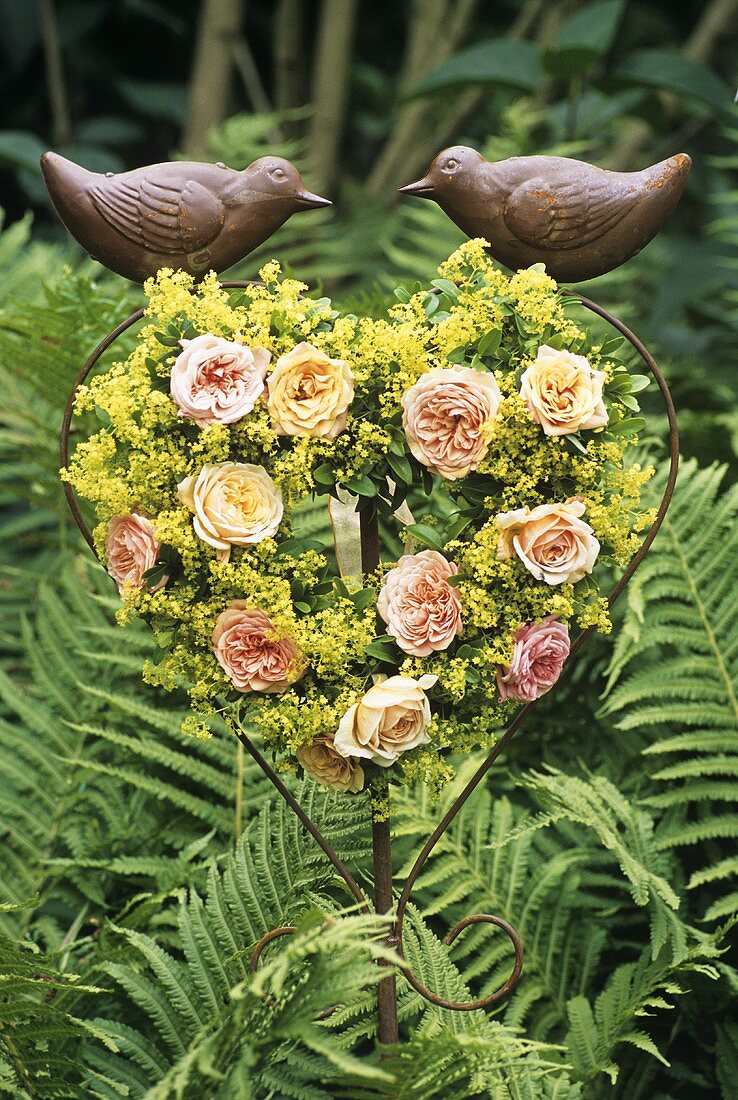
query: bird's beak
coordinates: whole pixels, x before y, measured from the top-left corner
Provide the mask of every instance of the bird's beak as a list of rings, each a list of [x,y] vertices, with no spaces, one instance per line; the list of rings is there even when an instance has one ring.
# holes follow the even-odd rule
[[[435,193],[432,181],[429,177],[425,177],[410,183],[398,189],[400,193],[424,197],[432,197]]]
[[[295,194],[294,198],[298,201],[300,205],[309,208],[322,208],[329,207],[333,205],[331,201],[316,194],[303,190]]]

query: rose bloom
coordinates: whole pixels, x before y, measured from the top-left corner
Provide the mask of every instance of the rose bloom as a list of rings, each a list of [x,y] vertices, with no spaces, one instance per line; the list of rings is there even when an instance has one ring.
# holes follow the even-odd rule
[[[194,513],[193,525],[196,532],[203,541],[217,549],[219,560],[228,560],[232,545],[244,546],[256,544],[276,533],[283,515],[282,493],[262,466],[232,462],[226,462],[216,465],[204,466],[198,475],[186,478],[180,483],[177,490],[180,501]]]
[[[363,790],[364,780],[364,773],[360,764],[354,759],[343,756],[336,750],[333,737],[320,734],[312,743],[300,746],[296,752],[297,759],[307,773],[324,785],[338,791],[354,793]]]
[[[437,676],[425,675],[418,680],[397,675],[377,682],[362,698],[359,703],[352,705],[342,718],[335,736],[335,749],[344,756],[366,758],[384,768],[393,764],[401,754],[431,740],[426,731],[431,719],[430,704],[424,691],[436,682]]]
[[[278,435],[307,436],[334,439],[346,426],[348,408],[354,397],[354,376],[346,362],[330,358],[326,353],[303,341],[287,354],[281,356],[267,380],[267,402],[273,425]]]
[[[585,511],[585,503],[574,497],[565,503],[542,505],[532,509],[524,508],[498,514],[495,519],[500,532],[497,553],[499,559],[508,559],[515,553],[533,576],[551,585],[576,582],[591,571],[601,547],[590,526],[581,519]]]
[[[238,421],[253,410],[264,389],[264,380],[271,353],[263,348],[249,348],[210,334],[204,334],[193,339],[179,341],[184,349],[173,364],[170,382],[171,395],[181,415],[196,422],[201,428],[216,422],[228,424]]]
[[[459,479],[478,467],[489,446],[483,429],[497,414],[503,397],[493,374],[459,366],[435,368],[428,371],[402,396],[403,426],[410,450],[414,457],[433,472],[451,480]]]
[[[551,616],[538,623],[531,623],[521,626],[515,635],[512,661],[510,665],[497,671],[497,684],[502,701],[510,699],[525,703],[534,701],[549,691],[557,681],[570,651],[570,641],[568,627]]]
[[[566,435],[584,429],[600,428],[608,423],[608,414],[603,401],[603,385],[606,378],[605,372],[594,370],[585,357],[544,345],[538,348],[536,360],[522,374],[520,393],[533,418],[548,436]]]
[[[413,656],[424,657],[447,648],[462,629],[460,596],[455,588],[449,584],[447,578],[458,574],[458,567],[437,551],[426,550],[419,553],[401,557],[395,567],[388,572],[378,598],[377,609],[387,625],[387,629],[404,652]]]
[[[263,611],[253,608],[246,601],[236,600],[217,617],[212,638],[215,656],[230,679],[233,686],[243,692],[279,693],[284,691],[304,674],[306,664],[300,650],[291,638],[279,634],[272,621]]]
[[[107,571],[117,584],[121,596],[126,587],[139,590],[144,586],[145,581],[144,574],[156,565],[160,548],[153,524],[145,517],[136,513],[114,518],[109,524],[106,541]],[[163,577],[150,591],[155,591],[166,583],[168,577]]]

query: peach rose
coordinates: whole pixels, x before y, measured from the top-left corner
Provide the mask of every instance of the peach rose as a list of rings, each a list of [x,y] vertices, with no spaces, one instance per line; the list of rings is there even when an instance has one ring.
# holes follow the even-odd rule
[[[459,479],[478,467],[489,446],[483,429],[497,414],[503,397],[493,374],[460,366],[436,368],[427,371],[402,397],[403,426],[410,450],[414,457],[433,472],[451,480]]]
[[[437,680],[437,676],[425,675],[417,680],[399,675],[377,681],[357,704],[353,704],[342,718],[335,736],[335,748],[342,756],[366,758],[382,767],[391,766],[401,754],[431,740],[426,732],[431,719],[430,705],[425,693]]]
[[[431,653],[446,650],[462,628],[460,595],[448,582],[448,577],[458,574],[458,567],[437,551],[425,550],[419,553],[401,557],[395,567],[388,572],[377,601],[378,612],[387,625],[387,629],[404,652],[417,657],[428,657]]]
[[[347,411],[354,397],[354,376],[346,362],[330,358],[326,353],[303,341],[287,354],[281,356],[267,380],[267,404],[275,431],[278,435],[307,436],[334,439],[346,427]]]
[[[304,674],[306,664],[300,650],[291,638],[280,635],[270,618],[262,611],[241,600],[236,600],[217,617],[212,638],[215,656],[237,690],[244,692],[280,693],[284,691]]]
[[[117,584],[121,596],[126,588],[139,590],[144,586],[145,580],[144,574],[156,565],[160,548],[153,524],[145,517],[136,513],[114,518],[108,526],[106,541],[107,571]],[[163,577],[150,591],[155,591],[166,583],[168,577]]]
[[[585,357],[544,345],[538,348],[536,360],[522,374],[520,393],[533,418],[548,436],[557,436],[605,426],[609,418],[603,400],[603,385],[606,379],[606,372],[594,370]]]
[[[543,505],[530,509],[526,507],[496,515],[496,523],[500,533],[497,553],[499,559],[508,559],[515,553],[534,577],[551,585],[576,582],[591,571],[601,547],[590,526],[581,519],[585,511],[585,503],[576,497],[564,503]]]
[[[307,773],[324,785],[337,791],[354,793],[362,790],[364,783],[364,772],[357,760],[343,756],[336,750],[333,736],[319,735],[312,743],[300,746],[296,752],[297,759]]]
[[[204,466],[198,475],[186,478],[180,483],[177,490],[180,501],[194,514],[193,525],[196,532],[203,541],[217,549],[219,560],[228,560],[232,545],[244,546],[256,544],[276,533],[283,515],[282,493],[262,466],[232,462],[226,462],[216,465]]]
[[[532,702],[548,692],[557,682],[570,651],[570,640],[567,626],[557,621],[555,617],[549,616],[541,622],[524,624],[515,635],[512,661],[510,665],[497,671],[496,678],[501,700],[511,699],[521,702]]]
[[[228,424],[238,421],[253,410],[264,389],[264,380],[271,353],[263,348],[252,348],[209,334],[204,334],[193,339],[179,341],[184,349],[173,364],[170,381],[171,395],[181,415],[194,421],[201,427],[217,422]]]

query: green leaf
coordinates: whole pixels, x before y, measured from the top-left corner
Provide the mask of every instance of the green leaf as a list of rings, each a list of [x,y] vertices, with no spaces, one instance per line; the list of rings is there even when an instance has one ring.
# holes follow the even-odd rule
[[[543,55],[543,63],[546,70],[556,75],[572,76],[584,74],[603,56],[610,50],[616,34],[624,6],[622,0],[601,0],[588,5],[565,21],[554,45]]]
[[[426,523],[421,522],[408,525],[405,530],[417,541],[423,545],[435,550],[442,550],[444,544],[437,529]]]
[[[45,150],[45,146],[35,134],[24,131],[5,130],[0,132],[0,164],[8,165],[14,168],[22,168],[30,171],[37,175],[40,174],[39,158]]]
[[[463,50],[449,58],[434,69],[412,89],[410,96],[417,96],[451,87],[475,84],[498,84],[533,91],[538,87],[542,79],[539,50],[530,43],[499,39],[479,43]]]
[[[730,87],[706,67],[676,52],[654,48],[637,51],[623,59],[615,68],[612,75],[618,81],[670,91],[691,100],[708,105],[715,110],[733,116],[733,92]]]
[[[394,454],[390,451],[387,455],[387,460],[388,464],[399,481],[405,484],[411,484],[413,480],[413,472],[411,464],[406,457]]]
[[[370,498],[377,495],[378,489],[376,485],[369,476],[361,476],[350,480],[346,483],[346,487],[351,492],[357,495]]]
[[[320,485],[331,486],[335,483],[335,478],[332,467],[329,463],[324,463],[313,470],[313,478],[316,483]]]
[[[500,347],[502,336],[502,329],[494,329],[484,335],[479,342],[477,350],[479,356],[491,356],[496,354]]]
[[[646,425],[646,420],[642,417],[628,417],[611,426],[609,430],[614,434],[623,435],[635,435],[642,431]]]

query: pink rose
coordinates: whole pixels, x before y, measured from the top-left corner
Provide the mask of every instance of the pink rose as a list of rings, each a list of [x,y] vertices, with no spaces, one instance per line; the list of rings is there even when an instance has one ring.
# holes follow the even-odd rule
[[[263,611],[253,608],[246,601],[236,600],[218,616],[212,637],[215,656],[237,690],[244,692],[258,691],[268,693],[282,693],[304,674],[306,665],[303,655],[292,639],[285,635],[280,635],[272,621]]]
[[[541,505],[532,509],[522,508],[498,514],[495,520],[500,533],[497,551],[498,559],[507,559],[516,554],[526,568],[535,578],[553,586],[564,583],[575,583],[591,572],[600,549],[600,545],[589,525],[581,518],[586,510],[584,502],[576,497],[564,503]]]
[[[489,447],[484,428],[497,415],[503,396],[493,375],[466,367],[456,366],[430,369],[402,396],[403,426],[411,453],[434,473],[451,480],[459,479],[478,467]]]
[[[181,415],[194,421],[201,427],[217,422],[229,424],[241,419],[253,410],[264,389],[264,381],[271,353],[263,348],[249,348],[210,334],[204,334],[193,339],[180,341],[184,349],[177,358],[172,369],[170,384],[171,395]]]
[[[458,574],[458,567],[437,551],[425,550],[417,554],[403,556],[385,578],[377,603],[378,612],[387,624],[388,633],[395,637],[397,644],[405,653],[418,657],[427,657],[433,652],[445,650],[462,629],[460,596],[455,588],[449,584],[447,578]]]
[[[115,518],[109,524],[106,541],[107,571],[117,584],[122,596],[125,588],[140,590],[145,584],[144,574],[156,565],[160,548],[153,525],[147,518],[135,513]],[[168,577],[163,577],[150,591],[155,591],[166,583]]]
[[[524,703],[534,701],[549,691],[557,681],[570,651],[570,640],[567,626],[557,621],[555,617],[549,617],[541,622],[522,625],[515,635],[513,657],[510,665],[497,671],[497,683],[502,701],[512,699]]]

